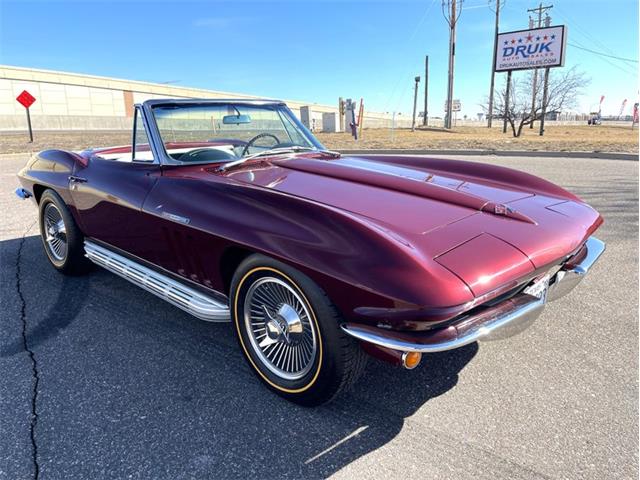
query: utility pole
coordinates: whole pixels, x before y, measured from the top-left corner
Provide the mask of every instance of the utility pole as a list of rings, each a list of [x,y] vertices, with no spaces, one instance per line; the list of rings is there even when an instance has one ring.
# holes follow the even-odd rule
[[[534,117],[529,127],[530,129],[534,128],[536,100],[537,95],[537,91],[538,69],[534,69],[533,73],[532,92],[532,103],[531,112]],[[537,28],[542,27],[542,14],[553,8],[553,5],[544,6],[541,2],[538,8],[526,10],[529,13],[537,13]],[[536,22],[532,16],[529,16],[529,27],[530,29],[534,28]],[[545,26],[549,26],[551,20],[548,14],[546,14],[545,22]],[[549,77],[548,76],[545,72],[545,77]]]
[[[418,88],[420,80],[420,76],[417,76],[413,79],[415,80],[414,99],[413,111],[412,126],[412,131],[415,131],[416,119],[417,102],[418,92]]]
[[[452,111],[453,97],[454,77],[455,55],[456,25],[462,9],[458,9],[458,1],[461,5],[463,0],[442,0],[442,12],[450,28],[449,51],[448,87],[447,96],[447,109],[445,119],[445,128],[450,129],[452,128]]]
[[[425,58],[425,79],[424,102],[424,107],[423,126],[428,126],[428,86],[429,80],[428,82],[429,76],[429,57],[428,54]]]
[[[494,99],[495,79],[496,57],[497,45],[497,41],[499,33],[499,19],[501,4],[504,5],[504,0],[496,0],[495,23],[495,29],[494,44],[492,65],[490,86],[490,90],[488,110],[488,120],[487,127],[490,128],[492,127],[493,108]]]
[[[543,93],[542,116],[541,118],[539,135],[542,136],[544,135],[544,125],[548,100],[548,87],[550,71],[549,67],[545,68],[544,84]],[[551,23],[551,17],[546,13],[545,22],[545,27],[549,27]],[[549,8],[553,8],[552,4]]]
[[[533,118],[530,124],[529,128],[532,129],[534,128],[535,115],[535,111],[537,92],[537,88],[538,70],[537,68],[533,70],[532,91],[532,100],[531,113]],[[529,15],[529,28],[532,29],[534,28],[534,22],[533,18]],[[538,28],[540,25],[540,17],[538,20]]]

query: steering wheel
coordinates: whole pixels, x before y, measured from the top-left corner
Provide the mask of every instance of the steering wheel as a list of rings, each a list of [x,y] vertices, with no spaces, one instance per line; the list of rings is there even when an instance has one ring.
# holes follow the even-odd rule
[[[180,156],[179,160],[184,162],[195,161],[219,161],[228,160],[234,157],[233,155],[217,149],[203,148],[197,148],[184,153]]]
[[[276,145],[280,144],[280,140],[274,135],[269,133],[262,133],[255,136],[248,141],[244,147],[242,151],[241,156],[242,157],[247,153],[249,149],[258,139],[266,137],[270,137],[274,139],[276,141]]]

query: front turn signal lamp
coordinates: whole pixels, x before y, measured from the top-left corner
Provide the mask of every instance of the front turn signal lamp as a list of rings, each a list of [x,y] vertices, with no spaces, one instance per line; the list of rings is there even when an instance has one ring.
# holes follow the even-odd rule
[[[422,354],[418,352],[405,352],[402,356],[402,364],[404,368],[409,369],[413,369],[418,366],[422,358]]]

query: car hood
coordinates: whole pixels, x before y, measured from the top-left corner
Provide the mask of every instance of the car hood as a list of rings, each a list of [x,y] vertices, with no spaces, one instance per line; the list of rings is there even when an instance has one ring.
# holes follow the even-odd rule
[[[383,229],[389,236],[414,248],[422,256],[436,262],[453,272],[467,284],[474,295],[482,295],[497,285],[523,277],[563,259],[577,250],[602,221],[598,213],[571,194],[536,177],[506,169],[485,171],[471,163],[465,170],[464,162],[415,159],[403,162],[393,158],[375,158],[345,157],[329,160],[300,156],[283,159],[266,161],[227,174],[237,180],[315,201],[356,215]]]

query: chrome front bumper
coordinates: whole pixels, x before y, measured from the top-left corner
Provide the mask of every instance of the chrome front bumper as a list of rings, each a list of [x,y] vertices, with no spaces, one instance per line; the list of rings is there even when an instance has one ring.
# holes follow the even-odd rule
[[[591,268],[603,253],[606,247],[605,243],[594,237],[590,237],[585,244],[587,252],[584,258],[578,263],[566,269],[562,269],[556,274],[555,281],[550,287],[547,297],[548,301],[553,301],[571,292],[582,280],[588,273]]]
[[[605,250],[605,243],[591,236],[585,244],[586,251],[578,263],[572,263],[571,259],[551,277],[543,281],[549,283],[534,295],[523,292],[494,306],[482,309],[461,319],[457,322],[441,329],[424,332],[396,332],[360,324],[347,323],[342,325],[342,329],[351,336],[363,342],[398,351],[428,353],[454,349],[477,341],[492,340],[507,338],[521,332],[534,322],[541,314],[547,302],[553,301],[571,292],[586,275]]]

